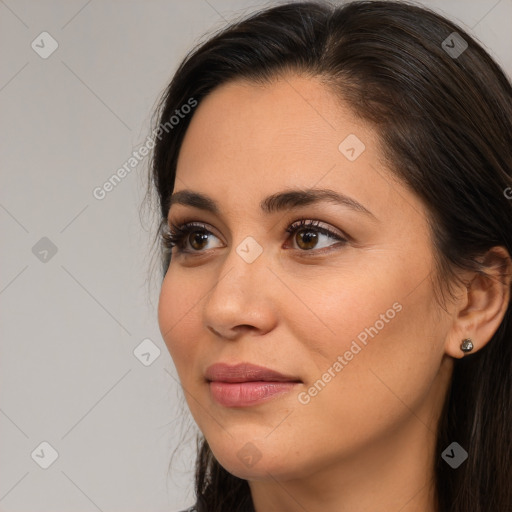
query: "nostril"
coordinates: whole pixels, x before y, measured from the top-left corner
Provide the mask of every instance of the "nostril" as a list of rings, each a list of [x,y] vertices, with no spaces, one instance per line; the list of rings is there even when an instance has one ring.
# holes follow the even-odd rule
[[[248,324],[241,324],[230,329],[228,329],[225,333],[221,333],[211,326],[208,326],[208,329],[214,334],[219,337],[226,339],[233,340],[240,336],[243,332],[253,330],[255,327]]]
[[[213,327],[209,326],[208,325],[208,329],[216,335],[219,336],[221,336],[221,334],[216,331]]]

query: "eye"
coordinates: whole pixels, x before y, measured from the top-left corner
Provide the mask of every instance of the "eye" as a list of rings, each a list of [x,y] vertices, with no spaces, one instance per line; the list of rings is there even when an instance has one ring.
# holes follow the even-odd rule
[[[322,237],[340,242],[344,244],[348,239],[326,227],[320,227],[320,222],[315,220],[310,220],[302,219],[289,226],[285,231],[293,235],[292,239],[300,251],[308,251],[322,249],[333,245],[335,244],[321,245]]]
[[[178,253],[186,253],[201,252],[205,249],[210,249],[214,247],[208,247],[210,235],[218,239],[211,231],[206,228],[206,225],[199,223],[189,223],[179,226],[171,223],[171,230],[163,233],[162,236],[163,247],[169,251],[176,246]],[[190,244],[191,250],[189,249],[188,244]]]
[[[162,234],[162,242],[165,249],[170,252],[173,247],[177,247],[177,253],[199,254],[204,252],[205,250],[215,248],[208,245],[212,237],[219,240],[207,227],[204,223],[187,223],[180,226],[171,223],[171,230]],[[295,245],[291,248],[303,252],[323,249],[336,244],[321,244],[322,238],[329,239],[342,244],[346,243],[347,239],[341,235],[325,227],[320,227],[320,221],[301,219],[288,227],[285,231],[290,234]]]

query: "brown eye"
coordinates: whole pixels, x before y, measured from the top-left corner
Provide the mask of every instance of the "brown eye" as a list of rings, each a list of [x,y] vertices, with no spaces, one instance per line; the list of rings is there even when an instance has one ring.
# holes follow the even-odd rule
[[[302,219],[287,228],[286,232],[290,233],[293,247],[294,248],[303,252],[310,251],[316,253],[323,249],[337,245],[342,245],[347,243],[347,239],[341,235],[326,227],[320,226],[320,221]],[[336,243],[326,243],[330,240]]]
[[[314,249],[318,241],[318,233],[310,229],[302,229],[304,230],[297,231],[295,237],[297,244],[301,249],[305,250],[309,250]]]
[[[189,242],[191,247],[195,250],[201,250],[207,245],[208,241],[208,234],[202,231],[194,231],[189,234]]]
[[[186,223],[182,225],[177,225],[170,221],[170,233],[164,233],[162,239],[164,246],[169,250],[175,250],[176,254],[184,254],[191,255],[204,253],[206,249],[215,248],[215,242],[219,246],[220,239],[210,231],[205,225],[201,224]],[[214,244],[212,248],[211,243]]]

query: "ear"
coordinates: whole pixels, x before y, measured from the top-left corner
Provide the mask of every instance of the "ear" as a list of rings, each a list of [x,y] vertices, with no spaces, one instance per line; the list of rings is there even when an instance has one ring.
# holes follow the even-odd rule
[[[499,327],[507,310],[510,300],[512,272],[512,261],[506,248],[499,245],[489,250],[480,261],[484,266],[485,275],[474,272],[468,275],[465,289],[462,288],[454,313],[454,319],[452,327],[446,339],[445,350],[447,354],[455,358],[462,358],[466,354],[461,349],[462,339],[471,338],[474,347],[469,354],[477,352],[487,344]]]

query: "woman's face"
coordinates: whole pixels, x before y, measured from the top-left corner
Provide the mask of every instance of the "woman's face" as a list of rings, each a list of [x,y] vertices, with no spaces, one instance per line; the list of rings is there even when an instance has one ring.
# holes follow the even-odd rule
[[[449,377],[449,362],[444,347],[453,316],[435,302],[432,280],[434,276],[433,252],[424,204],[385,169],[376,132],[346,109],[319,81],[292,76],[264,87],[240,81],[223,85],[207,96],[194,113],[179,155],[175,193],[187,190],[206,197],[217,211],[196,200],[193,205],[184,195],[170,206],[169,221],[179,226],[193,221],[196,232],[185,237],[181,249],[173,248],[172,259],[162,287],[159,305],[159,327],[175,364],[193,416],[219,462],[231,473],[249,480],[298,478],[351,461],[352,477],[357,478],[356,460],[371,457],[416,457],[431,441]],[[227,365],[252,364],[281,373],[283,378],[242,368],[208,372],[209,367],[219,362]],[[417,447],[406,453],[397,449],[398,442]],[[296,195],[280,196],[295,191],[312,195],[308,201]],[[331,190],[331,197],[320,194],[318,190]]]

